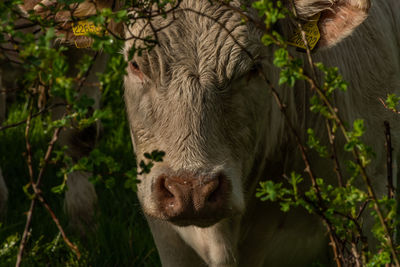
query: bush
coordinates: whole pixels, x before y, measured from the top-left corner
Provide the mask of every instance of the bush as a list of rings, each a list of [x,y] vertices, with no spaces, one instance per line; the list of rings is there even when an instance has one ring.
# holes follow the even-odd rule
[[[108,28],[114,22],[135,23],[127,11],[133,8],[144,18],[149,5],[157,4],[158,15],[165,15],[167,3],[178,5],[180,1],[126,1],[126,8],[116,11],[106,8],[87,18],[83,27],[92,28],[87,39],[75,45],[90,45],[95,52],[86,54],[76,62],[67,57],[73,48],[67,44],[57,42],[62,24],[30,12],[28,20],[21,24],[20,0],[5,0],[0,3],[0,54],[4,70],[13,62],[12,68],[19,72],[18,90],[6,88],[14,99],[4,122],[0,128],[0,160],[10,193],[7,216],[0,228],[0,265],[8,266],[14,264],[22,250],[18,247],[21,242],[24,252],[21,263],[26,266],[54,265],[59,266],[98,266],[159,265],[158,256],[135,195],[137,170],[123,104],[122,82],[127,62],[120,53],[124,39]],[[298,131],[287,120],[305,163],[306,175],[293,172],[281,182],[261,182],[256,195],[264,201],[279,201],[282,211],[287,212],[294,207],[300,207],[320,217],[327,230],[337,265],[380,266],[386,264],[398,265],[399,247],[395,235],[398,222],[397,209],[392,182],[392,166],[388,165],[389,194],[378,198],[366,169],[374,159],[372,149],[362,141],[365,130],[363,119],[354,120],[351,127],[340,118],[332,97],[339,90],[346,92],[347,85],[337,68],[329,68],[320,63],[309,62],[324,79],[321,84],[313,75],[307,74],[300,59],[294,58],[287,49],[289,44],[273,27],[278,21],[288,16],[296,16],[279,1],[261,0],[252,4],[265,22],[263,41],[265,45],[275,45],[274,64],[281,69],[280,83],[293,87],[298,79],[309,83],[312,91],[311,110],[324,118],[328,135],[325,140],[319,140],[313,129],[307,129],[308,142],[302,143]],[[68,221],[63,212],[62,195],[65,191],[68,174],[77,170],[90,171],[99,199],[95,230],[86,229],[84,239],[66,227]],[[102,135],[96,147],[86,156],[75,159],[66,153],[67,149],[54,143],[62,129],[85,130],[100,122],[102,126]],[[97,86],[102,93],[101,108],[92,111],[94,100],[80,93],[98,53],[110,54],[105,73],[99,74]],[[309,149],[324,158],[332,158],[334,167],[332,171],[337,177],[337,184],[330,184],[324,179],[315,176],[308,154]],[[350,173],[341,172],[335,138],[339,133],[346,141],[344,148],[353,157],[348,162]],[[375,220],[373,232],[378,244],[376,249],[372,247],[371,240],[367,240],[361,214],[371,213]],[[146,156],[149,162],[139,162],[142,171],[149,172],[153,162],[162,160],[163,152],[149,152]],[[137,54],[156,45],[157,41],[153,35],[131,50],[130,55]],[[80,0],[57,1],[62,5],[49,6],[49,11],[53,14],[61,9],[73,10],[67,4],[82,3]],[[398,113],[399,97],[390,93],[384,104],[389,109]],[[276,90],[264,77],[282,113],[287,117],[285,106]],[[52,117],[52,111],[59,106],[65,107],[65,113],[55,121]],[[387,147],[390,152],[390,125],[386,123]],[[24,221],[27,209],[32,211],[32,222],[28,216],[26,228]],[[356,181],[363,181],[366,190],[355,187]],[[45,34],[35,34],[33,26],[40,28]],[[18,53],[19,61],[13,58],[14,51]],[[75,24],[82,18],[71,17]],[[244,24],[250,18],[244,17]]]

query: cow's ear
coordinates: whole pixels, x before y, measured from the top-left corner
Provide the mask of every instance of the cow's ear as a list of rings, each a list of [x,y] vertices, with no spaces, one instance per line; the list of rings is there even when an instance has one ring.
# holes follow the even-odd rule
[[[73,43],[79,47],[87,47],[91,41],[90,37],[74,34],[72,24],[72,17],[79,20],[96,14],[100,10],[104,8],[109,8],[116,10],[121,6],[122,2],[119,0],[86,0],[80,3],[71,4],[69,10],[63,8],[59,8],[57,13],[53,14],[50,14],[51,7],[58,5],[63,1],[53,0],[24,0],[20,7],[20,8],[27,16],[29,12],[33,12],[44,17],[54,19],[57,23],[58,21],[60,26],[56,27],[57,33],[60,37],[60,41],[68,43]],[[122,25],[116,23],[112,21],[107,26],[107,31],[111,32],[115,35],[122,35]]]
[[[358,26],[367,18],[368,11],[371,5],[370,0],[294,0],[297,12],[300,19],[307,20],[311,17],[317,14],[321,14],[318,24],[321,37],[319,43],[319,47],[330,47],[336,44],[346,37],[350,35],[354,30]]]

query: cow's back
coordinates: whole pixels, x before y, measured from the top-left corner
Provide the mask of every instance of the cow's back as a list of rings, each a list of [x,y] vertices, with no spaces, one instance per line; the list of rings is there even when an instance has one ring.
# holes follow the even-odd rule
[[[356,29],[353,34],[332,48],[318,50],[313,55],[314,62],[322,62],[327,66],[337,66],[349,86],[347,92],[336,91],[334,101],[339,110],[340,115],[351,127],[353,120],[363,118],[366,126],[364,141],[373,148],[377,156],[373,160],[368,170],[377,192],[381,194],[386,192],[386,185],[384,121],[389,121],[392,130],[393,146],[398,151],[400,147],[400,116],[384,107],[379,99],[386,99],[388,94],[393,93],[400,95],[400,31],[400,0],[375,0],[365,22]],[[319,219],[304,211],[295,210],[285,214],[280,211],[278,206],[272,203],[263,203],[254,198],[249,204],[242,226],[242,242],[240,247],[242,264],[249,263],[253,266],[301,266],[313,259],[321,263],[329,258],[330,250],[326,233]],[[323,116],[311,114],[309,100],[312,95],[305,82],[298,82],[295,89],[278,87],[279,71],[272,67],[266,74],[275,77],[276,87],[287,104],[287,110],[300,133],[304,132],[303,138],[306,139],[306,128],[314,128],[322,140],[327,140]],[[267,162],[259,179],[262,180],[280,177],[281,172],[287,174],[294,170],[301,174],[304,169],[304,164],[298,152],[290,130],[279,130],[285,133],[287,138],[275,138],[283,143],[279,145],[281,153],[267,149],[265,157]],[[332,183],[335,179],[331,161],[311,155],[313,167],[319,177],[330,178]],[[306,55],[291,48],[290,51],[307,62]],[[269,134],[277,130],[277,122],[271,119]],[[339,158],[350,159],[351,153],[341,152]],[[338,133],[338,147],[342,148],[345,142]],[[341,168],[345,170],[344,159]],[[273,101],[268,105],[277,105]]]

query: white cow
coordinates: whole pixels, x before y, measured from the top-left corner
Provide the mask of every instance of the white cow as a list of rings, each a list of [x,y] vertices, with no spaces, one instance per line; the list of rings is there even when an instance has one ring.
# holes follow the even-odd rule
[[[301,81],[292,89],[278,85],[279,70],[272,65],[273,48],[265,48],[260,45],[260,34],[253,25],[241,23],[241,16],[228,8],[205,1],[184,1],[175,15],[176,22],[158,34],[160,45],[143,57],[137,57],[125,81],[125,97],[134,146],[139,161],[143,152],[158,148],[167,153],[164,162],[155,166],[150,174],[141,176],[139,196],[153,233],[164,266],[196,266],[205,263],[211,266],[305,266],[315,261],[329,262],[327,237],[318,219],[298,209],[285,215],[275,204],[260,202],[254,198],[255,188],[260,180],[277,179],[293,170],[302,173],[305,167],[295,141],[264,80],[250,70],[256,66],[272,82],[287,105],[287,111],[293,124],[299,129],[315,128],[319,137],[323,135],[325,126],[322,118],[316,118],[309,110],[310,92]],[[391,122],[395,148],[399,146],[399,118],[378,101],[389,93],[400,91],[400,59],[399,55],[400,17],[394,11],[400,8],[398,1],[375,1],[369,11],[369,1],[313,1],[297,0],[296,4],[301,17],[307,18],[321,12],[319,27],[322,35],[319,50],[313,54],[314,60],[323,62],[329,66],[338,66],[346,80],[351,83],[348,93],[336,93],[336,103],[344,120],[350,122],[357,118],[365,118],[367,133],[364,139],[372,145],[377,156],[369,170],[378,192],[385,192],[385,161],[383,119]],[[334,178],[331,163],[311,155],[317,177]],[[291,28],[286,20],[278,25],[285,33]],[[161,19],[153,24],[157,28],[170,22]],[[142,25],[133,25],[131,31],[137,34]],[[248,57],[241,47],[251,52],[256,62]],[[295,56],[304,58],[304,54],[291,50]],[[133,43],[126,42],[126,52]],[[347,158],[341,153],[339,158]]]
[[[303,173],[304,166],[295,141],[264,79],[257,74],[259,70],[271,81],[286,104],[291,122],[299,129],[315,128],[318,136],[324,136],[324,120],[309,112],[310,93],[304,82],[298,82],[294,89],[278,86],[279,70],[271,64],[274,47],[264,47],[260,41],[261,31],[251,23],[242,23],[242,15],[221,3],[204,0],[183,0],[178,9],[163,18],[153,18],[151,25],[140,21],[124,29],[125,37],[150,35],[154,28],[161,29],[157,34],[159,46],[131,60],[125,80],[125,97],[133,144],[139,161],[144,153],[156,149],[166,151],[164,161],[155,165],[150,173],[141,175],[138,194],[156,243],[163,266],[306,266],[316,261],[329,264],[330,260],[326,233],[318,218],[298,209],[283,214],[276,203],[262,203],[254,197],[259,180],[278,179],[293,170]],[[377,156],[368,170],[379,193],[385,192],[385,156],[382,120],[388,120],[392,125],[393,144],[396,154],[399,146],[399,118],[380,104],[379,98],[385,98],[387,94],[400,91],[400,2],[396,0],[375,0],[370,8],[370,0],[294,0],[300,18],[307,19],[320,12],[319,28],[322,36],[319,45],[313,56],[315,61],[320,61],[329,66],[338,66],[344,77],[350,84],[348,92],[335,94],[335,102],[344,121],[351,122],[358,118],[364,118],[367,130],[364,140],[372,146]],[[311,154],[313,165],[318,177],[334,179],[331,162]],[[278,22],[278,28],[285,36],[294,27],[289,20]],[[125,44],[125,55],[135,42],[129,40]],[[294,56],[304,58],[304,54],[291,49]],[[113,1],[95,1],[106,6]],[[231,5],[239,6],[239,1],[231,1]],[[341,151],[338,157],[347,158]],[[344,143],[338,136],[339,146]]]

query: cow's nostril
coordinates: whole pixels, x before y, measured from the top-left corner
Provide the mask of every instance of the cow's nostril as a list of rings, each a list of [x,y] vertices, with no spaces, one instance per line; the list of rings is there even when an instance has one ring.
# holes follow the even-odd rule
[[[224,200],[229,189],[226,176],[221,172],[222,173],[217,174],[214,179],[210,181],[210,185],[208,185],[209,187],[205,193],[204,198],[204,204],[205,206],[209,205],[213,206],[217,205],[218,206],[219,204],[223,205]]]
[[[171,186],[168,182],[166,178],[167,177],[161,176],[158,181],[157,190],[160,195],[163,199],[171,199],[171,201],[174,197]]]
[[[208,193],[208,197],[206,194],[205,198],[205,202],[215,202],[219,199],[220,193],[220,177],[216,177],[218,178],[213,181],[212,180],[211,186]]]
[[[165,179],[163,183],[166,196],[166,197],[173,198],[174,198],[174,195],[172,191],[172,186],[166,182],[166,181]]]
[[[192,210],[191,207],[192,202],[191,191],[191,183],[187,181],[187,178],[176,176],[172,176],[162,175],[157,178],[156,185],[155,194],[157,198],[160,211],[167,218],[180,217],[182,214],[191,213]]]

